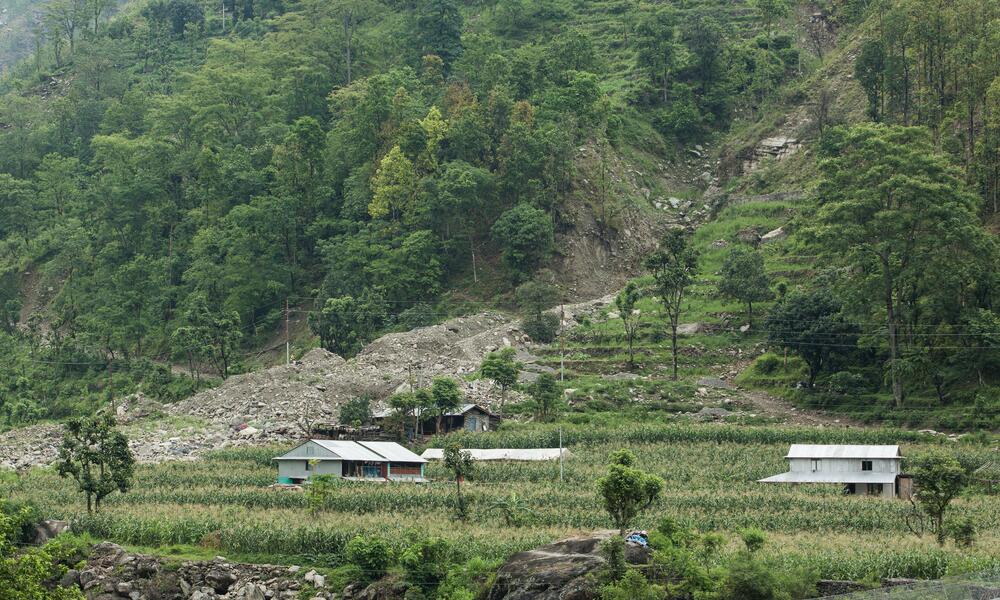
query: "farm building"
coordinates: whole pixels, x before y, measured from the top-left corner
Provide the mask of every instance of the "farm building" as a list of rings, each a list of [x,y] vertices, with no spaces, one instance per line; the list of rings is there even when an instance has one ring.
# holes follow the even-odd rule
[[[846,493],[890,498],[910,495],[911,480],[900,471],[902,457],[898,445],[822,445],[792,444],[785,458],[789,461],[789,472],[759,480],[765,483],[826,483],[843,485]]]
[[[419,408],[417,414],[420,418],[421,432],[426,434],[441,433],[463,430],[471,432],[480,432],[492,430],[499,422],[499,416],[479,404],[464,404],[456,410],[445,414],[442,419],[442,432],[437,432],[437,416],[422,417]],[[394,414],[394,409],[389,408],[374,413],[373,420],[378,424],[384,423],[384,419]],[[408,435],[412,433],[408,431]]]
[[[539,449],[463,449],[462,452],[470,455],[474,460],[481,461],[542,461],[559,460],[560,456],[567,459],[570,455],[569,450],[557,448],[541,448]],[[420,455],[427,460],[443,460],[443,448],[429,448]]]
[[[331,475],[354,480],[411,481],[424,481],[424,466],[427,461],[395,442],[326,440],[308,440],[285,454],[273,459],[278,463],[278,483],[295,484],[304,482],[314,474]]]

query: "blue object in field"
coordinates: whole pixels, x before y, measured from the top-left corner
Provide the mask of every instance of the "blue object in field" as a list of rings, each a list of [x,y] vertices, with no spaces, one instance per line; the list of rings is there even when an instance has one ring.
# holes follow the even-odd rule
[[[292,485],[293,483],[292,479],[288,477],[280,477],[278,478],[278,482],[279,484],[288,485]]]
[[[636,544],[644,547],[648,547],[648,539],[645,535],[638,533],[633,533],[626,537],[626,542]]]

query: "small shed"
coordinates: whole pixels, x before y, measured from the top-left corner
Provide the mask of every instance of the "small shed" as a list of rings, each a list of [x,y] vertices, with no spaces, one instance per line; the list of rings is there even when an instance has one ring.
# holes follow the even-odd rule
[[[901,480],[906,478],[901,472],[902,455],[898,445],[828,445],[792,444],[785,458],[789,461],[789,472],[759,480],[764,483],[826,483],[844,485],[845,493],[892,498],[901,496]]]
[[[445,414],[441,420],[441,432],[437,431],[437,416],[424,416],[418,408],[417,416],[420,420],[422,434],[445,433],[462,430],[472,432],[479,432],[490,431],[498,425],[500,417],[482,405],[467,402],[456,410]],[[394,414],[392,407],[373,413],[373,420],[380,425],[388,417]]]
[[[462,452],[467,454],[476,461],[522,461],[526,462],[543,461],[554,461],[560,459],[560,455],[564,458],[568,458],[571,454],[564,448],[540,448],[538,449],[463,449]],[[428,460],[443,460],[443,449],[437,448],[428,448],[422,453],[422,457]]]
[[[395,442],[374,441],[308,440],[284,454],[273,459],[278,465],[278,482],[284,484],[296,484],[305,482],[313,475],[332,475],[346,479],[392,481],[424,481],[424,466],[427,461]]]

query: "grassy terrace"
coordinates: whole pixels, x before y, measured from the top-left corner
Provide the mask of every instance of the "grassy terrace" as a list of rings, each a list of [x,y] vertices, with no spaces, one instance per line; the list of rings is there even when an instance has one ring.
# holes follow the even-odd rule
[[[409,535],[432,535],[452,540],[463,553],[496,559],[564,536],[609,527],[595,493],[595,480],[603,473],[607,453],[624,446],[635,450],[643,467],[666,478],[666,495],[640,524],[648,528],[661,516],[675,516],[703,530],[723,532],[732,542],[738,529],[754,525],[770,532],[769,557],[776,565],[811,564],[825,577],[857,579],[886,576],[936,577],[1000,564],[1000,508],[995,498],[975,489],[955,503],[954,515],[974,517],[982,532],[973,549],[938,548],[930,537],[917,538],[907,533],[903,518],[909,503],[861,497],[843,497],[835,486],[767,486],[755,480],[785,470],[783,456],[790,440],[881,442],[921,438],[914,434],[884,430],[826,430],[659,422],[633,425],[617,415],[601,414],[586,423],[562,425],[573,454],[565,463],[565,481],[558,481],[558,464],[485,464],[467,489],[473,503],[473,518],[466,524],[452,520],[453,485],[438,465],[430,466],[431,485],[343,483],[325,509],[312,514],[303,493],[269,488],[276,474],[270,460],[281,448],[222,451],[195,463],[172,463],[140,467],[134,491],[109,498],[101,513],[87,516],[80,497],[51,471],[36,470],[20,479],[0,483],[0,492],[16,500],[33,500],[48,514],[72,518],[78,531],[136,546],[159,548],[164,553],[207,554],[337,566],[344,543],[358,533],[385,536],[397,544]],[[553,444],[558,433],[555,425],[526,425],[462,440],[467,445],[529,446]],[[524,499],[529,517],[522,527],[506,527],[500,516],[489,511],[491,502],[513,493]],[[963,443],[956,447],[965,462],[982,462],[992,451],[989,447]],[[933,442],[915,440],[904,447],[911,454]]]

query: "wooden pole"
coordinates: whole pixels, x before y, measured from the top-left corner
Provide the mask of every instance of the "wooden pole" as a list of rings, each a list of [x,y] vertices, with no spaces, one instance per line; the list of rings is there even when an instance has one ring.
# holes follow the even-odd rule
[[[287,296],[286,295],[285,304],[285,331],[286,361],[286,366],[290,364],[290,347],[289,324],[289,305]]]
[[[563,446],[562,429],[560,425],[559,430],[559,456],[560,482],[563,482],[564,478],[563,453]]]

